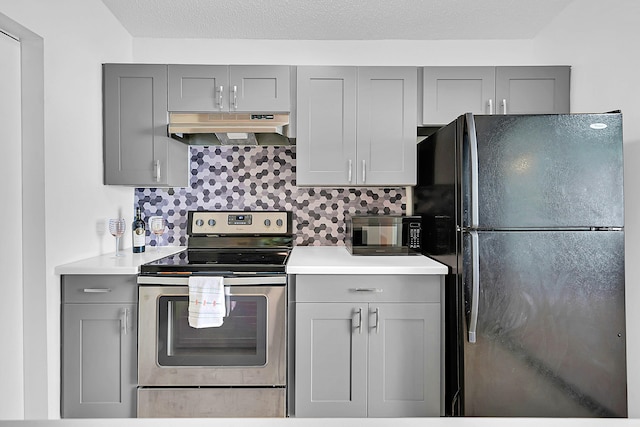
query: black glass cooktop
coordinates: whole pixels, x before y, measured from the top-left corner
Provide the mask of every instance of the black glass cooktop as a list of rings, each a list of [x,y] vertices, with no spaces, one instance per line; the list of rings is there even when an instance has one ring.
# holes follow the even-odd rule
[[[141,266],[141,274],[145,275],[164,274],[214,273],[227,272],[263,272],[284,273],[287,260],[290,250],[274,250],[270,249],[264,250],[256,249],[244,251],[216,249],[187,249],[177,253],[146,264]]]

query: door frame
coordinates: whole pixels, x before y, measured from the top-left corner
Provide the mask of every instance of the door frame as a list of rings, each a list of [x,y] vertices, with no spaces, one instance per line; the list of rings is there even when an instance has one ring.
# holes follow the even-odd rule
[[[22,119],[21,127],[22,221],[22,248],[23,270],[22,280],[23,298],[24,419],[48,419],[47,327],[46,284],[45,170],[44,139],[44,42],[43,38],[0,12],[0,28],[20,40],[21,115]]]

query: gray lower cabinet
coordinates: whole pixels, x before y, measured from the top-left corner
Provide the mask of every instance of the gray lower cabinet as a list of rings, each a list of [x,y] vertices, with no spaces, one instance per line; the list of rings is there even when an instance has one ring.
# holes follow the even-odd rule
[[[145,187],[186,187],[189,182],[189,146],[168,137],[167,132],[168,119],[167,100],[167,66],[154,64],[103,64],[103,112],[104,180],[105,184],[136,186]]]
[[[298,275],[295,282],[295,417],[417,417],[441,415],[441,331],[440,276],[314,276]]]
[[[423,67],[423,114],[422,121],[424,125],[440,125],[449,123],[460,115],[469,112],[476,114],[511,114],[570,113],[570,66],[501,66],[499,67]]]
[[[417,67],[358,67],[302,66],[297,68],[296,142],[297,148],[297,186],[346,186],[357,185],[364,186],[413,185],[416,181],[415,158],[417,102]]]
[[[137,288],[135,276],[122,276],[64,275],[62,279],[62,338],[61,361],[62,367],[61,390],[61,418],[130,418],[136,416],[137,359]]]
[[[177,112],[287,112],[291,110],[290,87],[291,66],[281,65],[168,65],[168,111]]]

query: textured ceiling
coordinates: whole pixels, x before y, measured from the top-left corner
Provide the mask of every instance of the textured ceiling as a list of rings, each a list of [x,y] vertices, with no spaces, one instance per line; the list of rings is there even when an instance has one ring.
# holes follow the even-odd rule
[[[404,40],[489,39],[531,39],[569,4],[577,0],[102,0],[133,37],[176,38],[330,40],[369,40],[400,39]]]

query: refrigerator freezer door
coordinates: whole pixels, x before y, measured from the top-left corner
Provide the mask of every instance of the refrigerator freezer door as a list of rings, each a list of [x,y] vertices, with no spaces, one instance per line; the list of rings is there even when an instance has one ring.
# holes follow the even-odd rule
[[[623,163],[621,114],[575,114],[571,115],[474,116],[477,145],[478,196],[477,201],[478,229],[506,229],[608,227],[622,227],[624,222],[623,211]],[[471,151],[474,138],[466,134],[463,152],[463,172],[465,207],[472,206]],[[465,226],[475,228],[470,222],[472,215],[465,212]]]
[[[476,343],[463,343],[464,363],[464,415],[474,416],[581,417],[623,417],[627,416],[626,385],[624,279],[624,233],[620,231],[508,231],[504,232],[478,232],[479,270],[479,292]],[[468,288],[472,265],[465,260],[464,281],[467,315],[472,304]],[[465,233],[463,255],[470,260],[471,233]],[[461,319],[466,329],[469,319]]]

